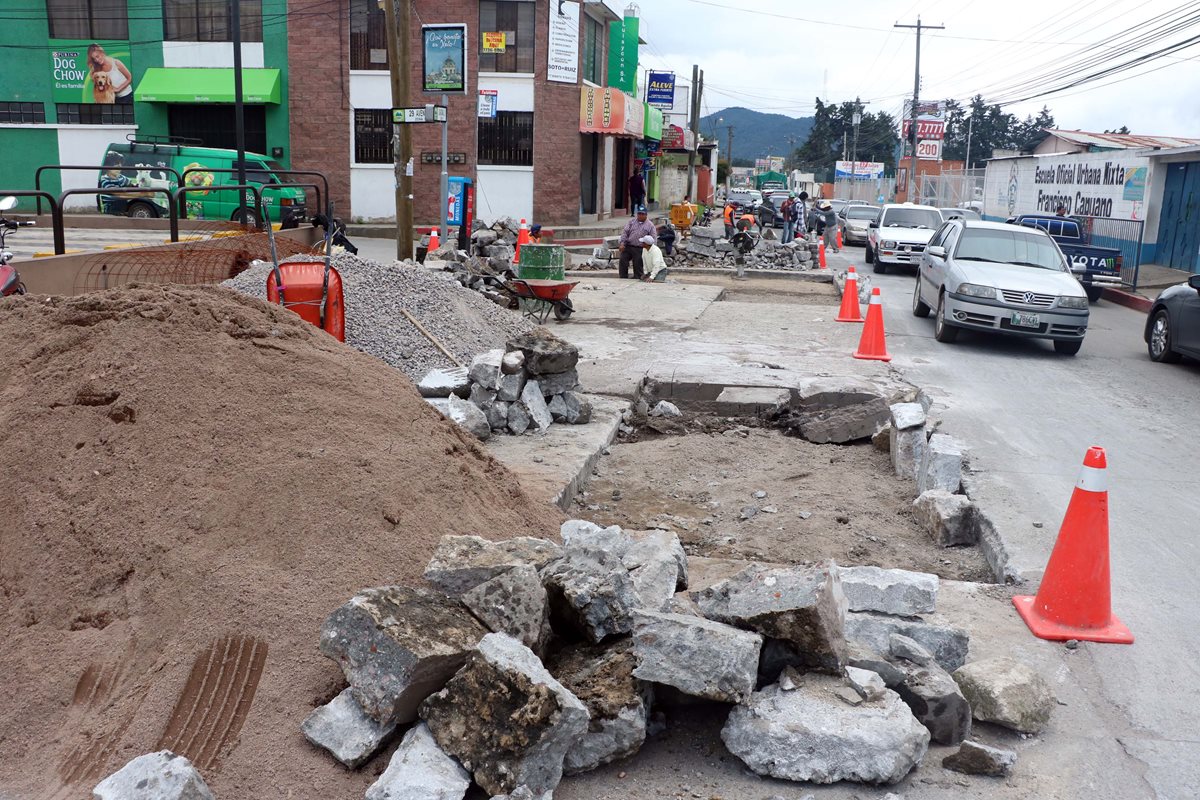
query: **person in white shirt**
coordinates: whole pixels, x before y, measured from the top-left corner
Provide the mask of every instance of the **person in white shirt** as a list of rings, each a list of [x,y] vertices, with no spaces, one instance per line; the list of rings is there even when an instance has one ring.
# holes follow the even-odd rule
[[[640,238],[639,241],[643,249],[642,258],[644,276],[642,281],[664,282],[666,277],[667,267],[663,254],[657,244],[655,237],[647,235]]]

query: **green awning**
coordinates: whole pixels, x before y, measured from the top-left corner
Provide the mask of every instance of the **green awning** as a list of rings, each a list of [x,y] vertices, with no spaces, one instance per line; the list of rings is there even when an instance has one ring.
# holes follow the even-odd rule
[[[658,141],[662,139],[664,117],[662,111],[648,104],[644,104],[644,123],[643,138]]]
[[[234,103],[234,70],[229,68],[148,68],[134,91],[135,101],[146,102],[202,104]],[[257,104],[279,104],[281,99],[280,71],[276,69],[252,68],[242,70],[243,80],[243,102]]]

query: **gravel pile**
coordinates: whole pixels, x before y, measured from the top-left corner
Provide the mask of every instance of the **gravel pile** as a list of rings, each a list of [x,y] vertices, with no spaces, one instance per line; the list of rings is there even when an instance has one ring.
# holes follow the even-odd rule
[[[478,353],[505,346],[507,340],[534,327],[515,312],[500,307],[478,293],[462,287],[450,273],[435,273],[406,261],[387,265],[343,252],[332,260],[342,277],[345,299],[347,344],[383,360],[407,374],[413,381],[421,379],[430,369],[453,366],[449,361],[401,312],[406,310],[465,365]],[[271,264],[257,261],[250,268],[222,284],[250,296],[265,299],[266,280]]]

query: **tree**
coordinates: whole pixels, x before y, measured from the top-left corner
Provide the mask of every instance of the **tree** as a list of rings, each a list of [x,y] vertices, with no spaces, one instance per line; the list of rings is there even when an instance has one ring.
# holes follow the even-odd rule
[[[794,152],[790,162],[792,167],[814,174],[819,182],[832,181],[835,161],[842,159],[843,142],[845,144],[846,158],[850,158],[854,135],[853,116],[856,109],[862,109],[861,101],[845,102],[839,105],[825,104],[818,97],[812,131],[803,145]],[[898,141],[896,120],[886,112],[862,113],[858,134],[857,155],[859,161],[881,161],[890,169],[894,167],[896,146]]]
[[[1127,126],[1123,125],[1118,129],[1110,130],[1105,129],[1104,133],[1109,134],[1116,134],[1127,135],[1131,133],[1130,129]]]
[[[835,144],[840,147],[841,137],[841,130],[835,130],[834,108],[822,102],[819,97],[815,99],[814,125],[806,141],[794,154],[794,162],[797,168],[805,172],[818,173],[818,178],[831,172],[835,154]]]
[[[730,166],[728,160],[724,159],[719,159],[717,165],[717,185],[724,185],[729,172]]]

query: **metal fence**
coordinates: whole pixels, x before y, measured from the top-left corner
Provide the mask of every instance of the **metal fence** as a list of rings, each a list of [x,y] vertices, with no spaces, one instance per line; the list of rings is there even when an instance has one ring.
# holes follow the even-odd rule
[[[881,203],[891,202],[895,194],[895,181],[891,178],[883,178],[875,180],[859,180],[853,181],[844,178],[834,182],[834,198],[861,201],[874,205]]]
[[[918,197],[917,202],[942,208],[972,208],[981,212],[984,192],[985,169],[961,169],[959,170],[946,170],[936,175],[920,175]]]
[[[1144,233],[1144,220],[1117,219],[1093,217],[1072,217],[1080,222],[1088,242],[1093,246],[1119,249],[1122,255],[1121,281],[1124,286],[1136,291]]]

